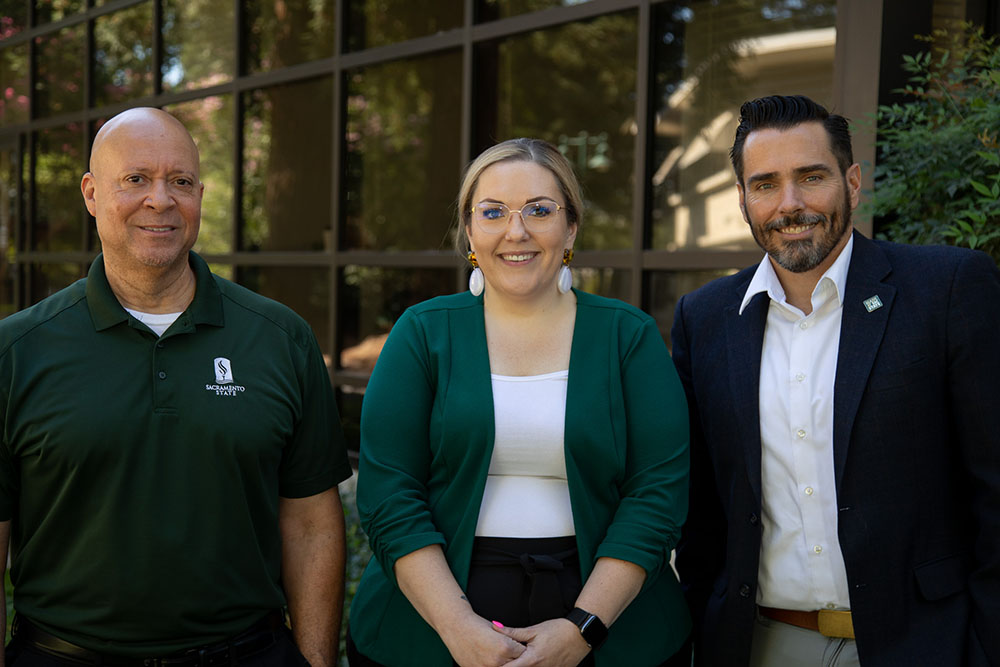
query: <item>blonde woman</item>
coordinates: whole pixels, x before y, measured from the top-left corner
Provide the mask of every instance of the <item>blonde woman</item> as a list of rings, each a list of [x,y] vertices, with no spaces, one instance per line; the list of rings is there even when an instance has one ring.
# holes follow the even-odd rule
[[[350,610],[349,651],[352,666],[507,665],[665,665],[688,636],[691,621],[668,559],[687,511],[688,427],[684,394],[656,325],[649,316],[627,304],[573,290],[568,266],[583,212],[580,187],[569,163],[553,146],[536,139],[514,139],[488,149],[467,167],[459,197],[459,235],[473,265],[469,293],[431,299],[408,310],[394,326],[370,380],[363,408],[358,504],[374,553]]]

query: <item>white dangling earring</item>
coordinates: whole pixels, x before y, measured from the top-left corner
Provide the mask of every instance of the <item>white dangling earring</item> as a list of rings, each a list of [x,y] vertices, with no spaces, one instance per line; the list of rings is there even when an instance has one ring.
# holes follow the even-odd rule
[[[560,270],[557,280],[557,289],[562,294],[566,294],[571,290],[573,282],[573,277],[569,265],[573,258],[573,249],[565,249],[563,257],[563,265]]]
[[[475,252],[470,250],[467,254],[467,259],[473,268],[469,278],[469,290],[474,296],[478,297],[483,293],[485,284],[483,273],[479,267],[476,257]]]

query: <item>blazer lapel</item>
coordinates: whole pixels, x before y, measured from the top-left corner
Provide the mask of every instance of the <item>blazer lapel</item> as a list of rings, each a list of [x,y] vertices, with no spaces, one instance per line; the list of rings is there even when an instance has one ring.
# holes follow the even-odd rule
[[[738,443],[742,443],[745,456],[749,482],[759,503],[761,498],[761,451],[759,405],[759,380],[763,337],[770,300],[766,293],[762,292],[754,296],[741,315],[737,304],[726,309],[726,352],[729,358],[729,372],[731,388],[734,403],[731,407],[736,417]],[[741,300],[745,292],[745,284],[736,297]]]
[[[891,266],[882,251],[871,241],[854,231],[854,244],[843,301],[842,318],[834,392],[833,450],[837,490],[842,480],[854,420],[876,356],[882,341],[897,289],[882,281],[891,272]]]

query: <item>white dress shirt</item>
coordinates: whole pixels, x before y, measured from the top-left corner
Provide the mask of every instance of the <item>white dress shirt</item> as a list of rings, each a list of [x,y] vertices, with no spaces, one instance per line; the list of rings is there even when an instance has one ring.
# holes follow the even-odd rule
[[[740,309],[741,314],[755,293],[766,292],[770,299],[763,342],[759,388],[762,490],[762,540],[758,580],[757,603],[762,606],[804,610],[850,608],[846,569],[838,538],[838,516],[833,455],[833,404],[843,299],[853,243],[852,237],[832,266],[823,274],[811,296],[812,312],[807,316],[789,302],[767,255],[762,260],[749,285]]]

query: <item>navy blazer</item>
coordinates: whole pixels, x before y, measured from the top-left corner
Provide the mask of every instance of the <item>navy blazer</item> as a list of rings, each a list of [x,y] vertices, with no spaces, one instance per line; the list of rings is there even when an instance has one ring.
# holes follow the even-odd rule
[[[1000,271],[986,254],[949,247],[915,247],[870,240],[854,231],[854,247],[846,284],[835,382],[833,444],[840,544],[845,560],[858,652],[864,666],[1000,665],[1000,327]],[[769,297],[758,293],[740,316],[738,310],[756,266],[717,280],[679,300],[672,331],[674,361],[687,393],[691,417],[691,495],[688,520],[678,549],[677,566],[696,622],[695,649],[698,664],[730,667],[748,664],[754,620],[761,535],[761,449],[758,406],[761,351]],[[863,303],[875,295],[883,304],[870,312]]]

